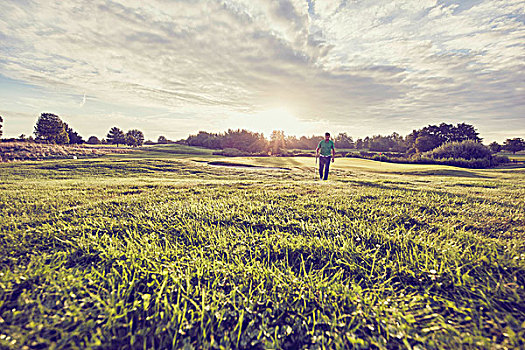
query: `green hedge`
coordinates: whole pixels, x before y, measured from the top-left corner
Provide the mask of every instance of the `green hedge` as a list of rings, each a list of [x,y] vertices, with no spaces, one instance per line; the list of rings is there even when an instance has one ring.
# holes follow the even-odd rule
[[[416,154],[409,157],[390,154],[381,154],[366,152],[346,154],[346,157],[350,157],[361,158],[379,161],[395,163],[416,164],[437,164],[455,166],[467,168],[487,168],[496,166],[510,162],[509,157],[498,155],[491,155],[490,150],[481,144],[471,141],[465,141],[460,143],[456,142],[443,145],[432,151],[426,152],[422,154]]]
[[[470,140],[459,142],[454,142],[446,143],[430,151],[423,153],[423,156],[434,159],[454,159],[473,160],[486,159],[490,161],[491,157],[491,152],[489,148],[478,142]]]

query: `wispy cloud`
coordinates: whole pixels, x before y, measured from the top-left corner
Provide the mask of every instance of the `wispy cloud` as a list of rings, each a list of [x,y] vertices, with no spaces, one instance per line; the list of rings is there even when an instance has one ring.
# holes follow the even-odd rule
[[[524,100],[525,15],[523,0],[414,0],[386,1],[226,0],[153,0],[146,2],[135,0],[116,0],[72,1],[50,0],[45,2],[29,1],[9,1],[0,3],[0,74],[37,85],[83,95],[81,107],[86,103],[86,95],[115,104],[154,108],[169,116],[156,121],[166,129],[177,126],[181,133],[193,132],[196,125],[215,124],[215,118],[244,114],[257,118],[265,111],[284,107],[306,123],[323,119],[357,134],[399,131],[404,132],[431,122],[466,120],[488,131],[493,119],[508,121],[508,130],[523,122]],[[191,115],[197,122],[190,125],[183,115]]]
[[[85,105],[86,101],[86,94],[84,93],[81,103],[80,102],[79,106],[82,107]]]

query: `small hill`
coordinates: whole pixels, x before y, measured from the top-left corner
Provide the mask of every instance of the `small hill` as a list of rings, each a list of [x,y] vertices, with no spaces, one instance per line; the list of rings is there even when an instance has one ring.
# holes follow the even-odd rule
[[[107,154],[122,153],[127,153],[131,151],[131,149],[125,149],[108,146],[69,145],[42,144],[38,143],[22,142],[7,142],[3,143],[0,143],[0,162],[5,162],[35,160],[39,160],[56,159],[78,157],[94,157]]]

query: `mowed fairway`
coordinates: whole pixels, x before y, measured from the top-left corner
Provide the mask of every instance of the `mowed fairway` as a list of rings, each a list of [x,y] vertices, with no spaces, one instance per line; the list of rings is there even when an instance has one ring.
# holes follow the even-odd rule
[[[9,348],[256,348],[416,348],[523,348],[525,344],[525,169],[473,170],[441,166],[387,164],[356,159],[336,159],[329,182],[316,181],[313,158],[218,158],[203,150],[177,155],[177,146],[155,151],[93,159],[0,164],[0,345]],[[266,167],[249,168],[208,165],[210,160]]]

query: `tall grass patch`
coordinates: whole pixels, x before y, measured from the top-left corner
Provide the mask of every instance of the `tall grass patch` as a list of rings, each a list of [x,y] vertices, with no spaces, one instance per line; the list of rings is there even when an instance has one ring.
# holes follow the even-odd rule
[[[524,346],[525,298],[525,180],[523,173],[488,171],[467,177],[374,173],[338,170],[330,183],[315,182],[307,170],[294,169],[290,171],[217,168],[185,160],[117,160],[102,160],[87,167],[75,162],[3,165],[0,190],[0,343],[7,348],[185,348],[380,348],[519,348]],[[59,170],[71,164],[66,176]]]

